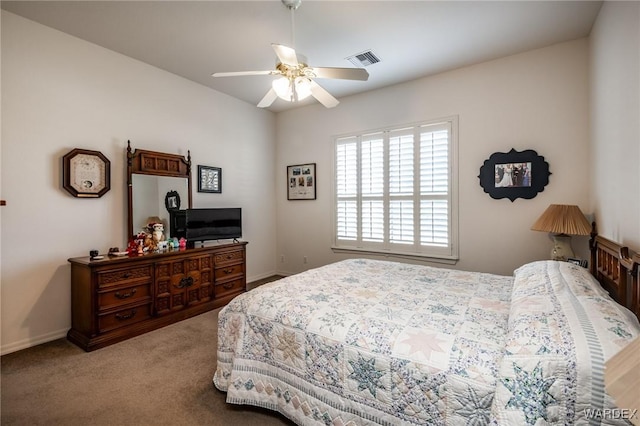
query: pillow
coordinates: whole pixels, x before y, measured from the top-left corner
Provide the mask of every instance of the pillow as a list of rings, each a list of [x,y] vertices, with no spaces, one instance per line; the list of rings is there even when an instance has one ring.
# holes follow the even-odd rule
[[[612,400],[604,391],[604,362],[640,335],[640,324],[630,311],[614,302],[585,268],[570,263],[553,261],[538,261],[516,269],[504,353],[499,370],[498,386],[491,411],[501,424],[534,424],[540,419],[553,424],[569,424],[587,422],[592,411],[616,408]]]

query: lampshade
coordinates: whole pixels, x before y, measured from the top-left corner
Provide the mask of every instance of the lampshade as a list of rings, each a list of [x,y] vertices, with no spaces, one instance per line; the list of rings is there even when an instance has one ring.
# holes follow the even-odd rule
[[[589,235],[591,231],[590,225],[578,206],[572,205],[561,205],[551,204],[537,220],[531,228],[531,230],[548,232],[553,234],[554,245],[551,251],[551,260],[557,260],[564,261],[575,256],[571,244],[571,239],[570,235]]]
[[[551,204],[537,220],[530,229],[537,231],[543,231],[556,234],[575,235],[589,235],[591,231],[591,227],[584,215],[577,205],[563,205]]]
[[[292,102],[298,100],[302,100],[311,95],[311,86],[309,78],[300,77],[294,78],[282,77],[277,79],[272,82],[272,86],[278,97],[286,101]]]
[[[148,217],[145,223],[145,225],[151,224],[154,223],[164,223],[164,221],[157,216],[151,216],[149,217]]]
[[[151,224],[162,223],[166,230],[167,229],[167,225],[165,220],[162,219],[157,216],[152,216],[148,217],[143,227],[143,229],[146,229],[147,228],[149,224]]]

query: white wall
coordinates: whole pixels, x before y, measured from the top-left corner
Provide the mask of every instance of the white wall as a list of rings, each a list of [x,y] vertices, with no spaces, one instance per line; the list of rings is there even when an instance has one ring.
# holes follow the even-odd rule
[[[186,155],[190,149],[194,171],[199,164],[221,167],[223,172],[223,194],[194,193],[194,207],[243,207],[244,240],[249,240],[247,273],[249,281],[270,275],[275,272],[275,148],[275,119],[273,114],[158,69],[6,12],[2,10],[2,98],[1,193],[8,205],[2,208],[1,290],[2,354],[66,335],[70,325],[70,269],[67,258],[87,255],[89,250],[95,248],[105,252],[109,247],[126,245],[125,147],[129,138],[133,147]],[[100,199],[75,199],[61,187],[61,157],[75,147],[100,151],[111,160],[111,190]]]
[[[331,217],[333,136],[353,132],[455,115],[459,115],[459,151],[460,259],[456,268],[504,274],[511,274],[514,268],[526,262],[549,257],[551,244],[546,234],[529,230],[532,224],[548,205],[553,203],[576,204],[589,214],[587,181],[589,177],[588,40],[581,39],[460,69],[388,88],[346,98],[335,109],[326,109],[318,104],[279,113],[277,119],[278,150],[277,157],[277,218],[278,226],[277,261],[280,272],[292,273],[348,257],[331,251],[332,234]],[[479,167],[493,152],[508,152],[512,147],[517,150],[534,149],[550,163],[550,183],[535,199],[493,200],[478,184]],[[286,165],[317,162],[317,201],[286,201]],[[587,238],[574,239],[574,248],[584,257],[587,252]],[[375,65],[369,69],[375,75]],[[309,263],[302,263],[305,255]]]
[[[250,281],[277,272],[292,273],[348,257],[331,253],[331,178],[334,135],[452,115],[460,116],[459,196],[460,204],[460,259],[457,268],[508,274],[521,263],[549,257],[550,242],[545,234],[528,230],[536,218],[551,203],[577,203],[587,214],[595,210],[605,229],[623,226],[638,233],[639,170],[631,168],[629,185],[614,193],[632,200],[629,213],[603,207],[601,198],[610,195],[618,160],[608,160],[592,182],[611,182],[597,190],[589,204],[590,170],[602,161],[589,156],[589,87],[603,107],[591,112],[594,135],[614,122],[624,129],[624,145],[616,148],[639,160],[637,107],[617,106],[611,114],[603,106],[627,99],[607,90],[620,68],[636,67],[635,81],[627,72],[615,90],[629,89],[638,93],[637,51],[637,16],[607,2],[599,18],[591,47],[585,38],[342,99],[338,108],[326,109],[316,104],[274,115],[157,69],[2,11],[2,130],[0,192],[9,205],[2,208],[0,260],[2,340],[3,354],[65,335],[70,325],[69,270],[66,258],[85,255],[89,249],[124,245],[126,237],[124,149],[129,138],[133,147],[185,154],[189,148],[194,163],[223,167],[223,194],[194,193],[194,207],[243,207],[245,238],[248,242],[248,273]],[[550,184],[534,200],[494,200],[484,193],[478,182],[479,167],[490,154],[511,149],[536,149],[550,164]],[[112,161],[112,190],[99,200],[75,200],[61,188],[61,156],[75,147],[100,150]],[[318,194],[317,201],[286,201],[286,165],[317,162]],[[595,149],[608,152],[612,138],[594,138]],[[631,42],[630,50],[603,57],[612,46]],[[578,238],[573,245],[581,255],[586,255],[586,238]],[[594,56],[590,66],[600,68],[589,81],[589,46]],[[613,22],[622,17],[628,23],[618,30]],[[613,59],[616,67],[604,66]]]
[[[640,251],[640,2],[607,2],[603,4],[590,38],[591,58],[590,62],[591,76],[591,164],[591,204],[595,212],[600,234]]]

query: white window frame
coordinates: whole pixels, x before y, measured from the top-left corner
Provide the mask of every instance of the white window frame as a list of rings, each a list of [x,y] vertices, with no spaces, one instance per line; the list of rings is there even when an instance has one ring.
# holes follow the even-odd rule
[[[341,252],[383,254],[387,256],[428,258],[434,262],[454,263],[458,258],[458,115],[415,123],[336,136],[334,137],[332,209],[333,252]],[[388,217],[390,200],[389,181],[389,135],[405,132],[414,133],[414,163],[413,170],[419,170],[420,163],[419,152],[421,129],[428,126],[447,126],[449,131],[448,150],[448,189],[446,194],[439,196],[434,195],[426,198],[435,199],[439,197],[447,201],[448,211],[448,240],[446,245],[421,245],[419,239],[420,225],[419,214],[414,208],[413,221],[413,244],[394,244],[389,241],[389,218],[384,216],[384,237],[382,242],[371,242],[363,238],[362,227],[363,222],[361,212],[363,198],[368,200],[372,197],[363,196],[362,183],[361,157],[362,143],[373,135],[382,134],[384,141],[384,192],[380,198],[385,204],[385,212]],[[348,142],[357,142],[356,171],[348,170],[350,175],[354,173],[358,182],[355,196],[339,197],[338,192],[339,180],[337,176],[338,168],[337,159],[339,146]],[[357,233],[354,239],[342,239],[338,237],[338,203],[349,202],[353,205],[355,199],[357,215]],[[407,198],[413,201],[413,205],[417,207],[422,199],[419,189],[420,176],[414,176],[414,193]]]

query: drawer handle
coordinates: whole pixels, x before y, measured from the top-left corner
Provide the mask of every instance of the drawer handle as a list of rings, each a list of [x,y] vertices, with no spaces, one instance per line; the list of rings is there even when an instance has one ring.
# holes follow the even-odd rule
[[[229,269],[225,269],[222,271],[226,274],[229,274],[233,272],[235,270],[232,268],[227,268]]]
[[[176,288],[180,288],[180,289],[194,285],[195,281],[194,281],[193,277],[185,277],[180,280],[179,284],[175,285]]]
[[[132,275],[131,273],[127,272],[122,275],[124,279],[127,279],[131,277]]]
[[[228,290],[229,289],[233,288],[234,284],[232,283],[228,283],[223,285],[223,288]]]
[[[121,321],[126,320],[133,318],[136,314],[136,310],[134,309],[133,308],[129,314],[119,314],[119,313],[115,315],[115,318]]]
[[[125,299],[131,297],[136,294],[137,290],[138,289],[134,289],[127,293],[121,294],[120,292],[116,292],[115,295],[116,298],[121,299]]]
[[[228,254],[226,257],[228,260],[233,258],[234,256],[232,254]]]

